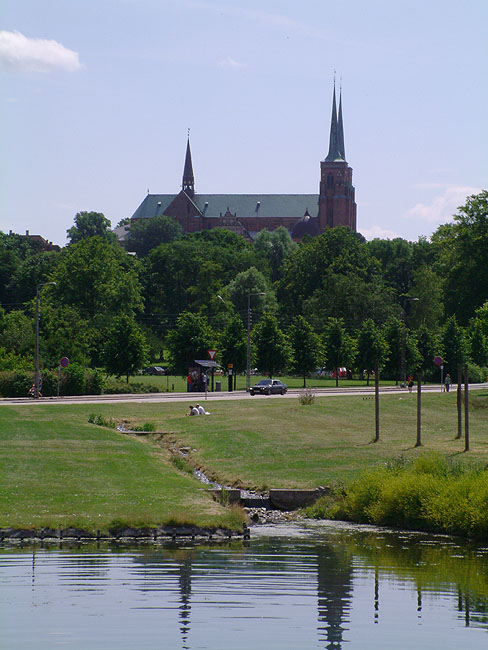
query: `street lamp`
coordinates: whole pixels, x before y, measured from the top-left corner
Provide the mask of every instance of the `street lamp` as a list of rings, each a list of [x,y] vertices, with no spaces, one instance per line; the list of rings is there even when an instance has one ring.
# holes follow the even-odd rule
[[[401,380],[404,386],[406,386],[406,303],[410,301],[410,302],[419,301],[419,298],[415,297],[411,297],[403,296],[404,299],[402,309],[402,338],[401,345],[402,343],[401,354]]]
[[[247,360],[246,383],[246,391],[249,392],[250,388],[250,373],[251,359],[250,336],[251,310],[250,304],[251,296],[260,296],[265,295],[265,292],[258,292],[256,293],[249,293],[247,296],[248,300],[247,317]]]
[[[35,333],[35,348],[34,363],[35,367],[34,390],[34,396],[37,400],[40,396],[40,383],[39,360],[39,291],[41,287],[49,285],[56,285],[56,282],[48,282],[37,285],[36,292],[36,310]]]

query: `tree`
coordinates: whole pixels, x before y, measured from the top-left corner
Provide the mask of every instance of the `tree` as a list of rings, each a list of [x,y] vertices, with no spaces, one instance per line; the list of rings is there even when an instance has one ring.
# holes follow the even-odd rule
[[[117,242],[115,234],[110,231],[111,223],[102,213],[82,211],[76,214],[74,220],[74,226],[67,230],[67,234],[71,244],[75,244],[85,239],[97,236],[108,241]]]
[[[208,355],[207,350],[214,348],[215,336],[211,329],[205,316],[189,312],[183,312],[177,319],[175,328],[168,334],[167,343],[171,364],[176,372],[182,376],[186,375],[189,365],[198,359],[207,359]]]
[[[464,365],[466,357],[466,343],[464,333],[462,328],[458,323],[454,315],[447,320],[442,336],[442,342],[444,353],[444,364],[446,373],[449,372],[453,377],[456,376],[458,365]]]
[[[114,245],[99,237],[91,237],[69,246],[62,251],[57,265],[50,279],[58,283],[53,292],[61,302],[74,306],[93,318],[100,314],[117,314],[121,312],[133,313],[142,309],[141,286],[139,280],[139,263],[118,245]]]
[[[419,364],[425,379],[427,373],[431,374],[434,368],[433,361],[435,357],[439,355],[440,349],[440,341],[435,331],[431,330],[424,324],[422,324],[417,331],[417,347],[420,358]]]
[[[420,362],[420,356],[417,348],[415,336],[405,325],[403,321],[397,318],[392,318],[385,324],[384,331],[384,336],[390,352],[388,360],[384,363],[385,375],[397,381],[399,377],[403,382],[402,369],[403,351],[405,351],[405,369],[408,374],[415,371]]]
[[[128,384],[130,374],[134,374],[144,365],[148,362],[148,347],[142,331],[131,316],[127,315],[122,315],[114,317],[110,327],[107,332],[106,342],[103,350],[102,359],[104,366],[107,373],[116,375],[118,377],[125,375]]]
[[[267,260],[271,269],[271,277],[272,281],[278,280],[280,276],[280,270],[284,260],[290,256],[293,251],[298,245],[292,240],[288,231],[285,227],[281,226],[270,232],[266,229],[259,231],[254,240],[256,252]]]
[[[306,376],[325,361],[325,355],[321,345],[320,340],[304,317],[299,314],[293,321],[288,331],[288,337],[292,351],[292,356],[290,366],[293,372],[303,377],[303,386],[306,387]]]
[[[444,310],[443,302],[444,298],[442,284],[442,280],[436,272],[431,268],[424,266],[413,272],[413,281],[411,286],[410,295],[419,299],[416,301],[409,301],[409,313],[407,313],[407,323],[411,326],[415,328],[422,324],[431,330],[440,327],[442,321]]]
[[[446,313],[455,314],[460,324],[466,325],[473,316],[476,309],[482,305],[488,295],[488,275],[485,271],[488,267],[488,191],[485,190],[476,195],[469,196],[464,206],[459,207],[453,223],[440,226],[434,234],[432,240],[437,248],[439,260],[438,264],[440,273],[445,280],[445,291]]]
[[[247,335],[241,319],[237,315],[233,315],[229,319],[225,328],[220,337],[219,343],[220,353],[220,357],[223,367],[227,368],[229,364],[233,365],[234,384],[235,386],[237,373],[243,372],[246,368],[247,362]]]
[[[235,277],[222,291],[225,296],[232,302],[237,313],[241,315],[243,322],[247,322],[248,296],[252,294],[251,308],[258,316],[262,313],[265,307],[274,308],[275,304],[274,293],[269,287],[265,277],[258,269],[253,266],[247,270],[238,273]]]
[[[32,356],[34,349],[34,320],[30,318],[21,310],[14,310],[4,315],[1,322],[1,337],[2,346],[8,352],[12,352],[18,355],[27,355]]]
[[[474,363],[480,366],[485,366],[488,362],[488,340],[484,333],[483,324],[480,318],[474,318],[471,322],[468,332],[468,342],[469,356]]]
[[[327,358],[328,362],[329,370],[334,370],[336,375],[336,387],[338,386],[339,374],[339,368],[343,366],[348,366],[353,362],[355,354],[354,343],[345,330],[343,320],[335,318],[329,318],[327,324],[325,336]]]
[[[388,358],[388,345],[380,329],[377,327],[372,319],[366,319],[363,323],[359,333],[357,345],[358,354],[356,360],[361,373],[365,370],[367,374],[367,386],[369,383],[370,373],[374,369],[376,360],[381,368]]]
[[[139,257],[144,257],[154,248],[161,244],[170,242],[181,237],[183,233],[182,228],[176,220],[170,217],[162,216],[157,217],[140,219],[131,224],[127,241],[127,250],[135,252]]]
[[[290,361],[290,353],[289,344],[284,333],[279,329],[277,319],[269,313],[265,313],[261,320],[254,328],[252,333],[252,337],[255,350],[256,362],[261,371],[268,372],[270,377],[273,377],[277,371],[285,371]]]

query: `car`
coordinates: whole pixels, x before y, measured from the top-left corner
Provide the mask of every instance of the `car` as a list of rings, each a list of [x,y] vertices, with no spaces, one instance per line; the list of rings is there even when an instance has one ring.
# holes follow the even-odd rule
[[[287,386],[279,380],[275,379],[262,379],[255,385],[250,388],[250,392],[251,396],[258,394],[270,395],[273,394],[279,394],[284,395],[287,391]]]
[[[166,373],[166,369],[160,366],[152,366],[143,369],[142,372],[143,375],[165,375]]]

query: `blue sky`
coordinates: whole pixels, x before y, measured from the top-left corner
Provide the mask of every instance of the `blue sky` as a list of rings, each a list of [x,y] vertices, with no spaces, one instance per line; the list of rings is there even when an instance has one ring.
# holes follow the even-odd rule
[[[334,69],[342,83],[346,155],[353,172],[358,210],[358,230],[368,237],[429,237],[440,223],[446,223],[468,195],[487,188],[488,4],[485,0],[412,0],[400,1],[260,0],[3,0],[0,12],[0,105],[1,133],[0,230],[38,233],[63,246],[76,211],[102,211],[114,225],[122,218],[131,215],[147,193],[175,193],[180,189],[188,127],[190,130],[197,193],[311,193],[318,192],[320,162],[327,154]]]

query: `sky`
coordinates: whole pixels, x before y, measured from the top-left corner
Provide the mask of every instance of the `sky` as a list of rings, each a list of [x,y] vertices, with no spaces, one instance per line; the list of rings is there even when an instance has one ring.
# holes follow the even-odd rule
[[[342,90],[346,157],[353,170],[357,207],[357,228],[366,238],[429,237],[440,224],[449,222],[466,197],[487,188],[488,164],[488,3],[484,0],[368,0],[300,0],[2,0],[0,11],[0,231],[39,234],[59,245],[66,245],[66,234],[79,210],[103,212],[114,228],[122,218],[130,217],[148,193],[178,193],[181,184],[188,129],[190,137],[197,193],[318,193],[320,162],[327,156],[334,77]]]

